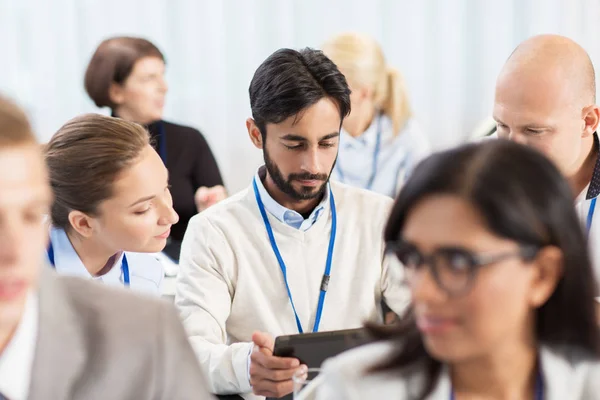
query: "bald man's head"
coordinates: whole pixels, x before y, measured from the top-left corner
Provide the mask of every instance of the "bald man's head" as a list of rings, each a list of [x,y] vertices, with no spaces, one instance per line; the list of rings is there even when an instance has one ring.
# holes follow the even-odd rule
[[[591,104],[595,103],[596,92],[595,73],[592,62],[588,54],[579,44],[568,38],[557,35],[539,35],[526,40],[517,46],[506,62],[499,78],[515,74],[519,76],[539,79],[554,78],[553,83],[571,89],[575,101]]]
[[[554,160],[567,176],[575,174],[588,154],[592,136],[598,125],[598,108],[595,104],[595,72],[591,61],[586,51],[571,39],[555,35],[540,35],[526,40],[515,49],[505,64],[497,80],[494,110],[494,117],[498,124],[498,135],[536,147]]]

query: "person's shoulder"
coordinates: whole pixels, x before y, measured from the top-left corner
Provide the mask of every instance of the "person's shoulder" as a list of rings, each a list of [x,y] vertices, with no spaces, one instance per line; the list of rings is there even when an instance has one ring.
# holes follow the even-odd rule
[[[582,364],[581,360],[576,368],[578,368],[584,371],[585,378],[585,382],[583,386],[583,392],[590,396],[597,396],[600,392],[600,360],[596,359],[591,359],[587,358]],[[584,397],[587,398],[592,398],[590,397]]]
[[[134,388],[147,388],[146,382],[152,382],[152,389],[141,393],[156,393],[151,397],[164,398],[209,398],[198,364],[174,305],[164,300],[138,294],[132,290],[114,287],[79,278],[47,274],[46,292],[55,294],[46,298],[58,300],[57,305],[63,304],[69,318],[66,322],[72,325],[81,337],[82,349],[87,361],[81,372],[84,378],[94,377],[94,383],[87,388],[88,394],[112,384],[110,393],[131,393],[131,387],[125,388],[121,382],[130,382]],[[73,336],[73,340],[78,343],[78,336]]]
[[[75,277],[60,276],[56,278],[64,289],[64,293],[82,323],[104,337],[109,338],[127,332],[127,336],[140,338],[144,336],[150,336],[153,332],[157,333],[167,313],[174,310],[169,310],[169,304],[164,300],[136,293],[132,290],[119,287],[113,287],[96,282]]]
[[[593,377],[592,381],[597,381],[597,386],[600,392],[600,358],[589,353],[591,352],[569,345],[561,346],[543,346],[541,351],[542,365],[545,373],[554,374],[559,374],[562,369],[567,370],[577,375]]]
[[[593,356],[590,352],[571,345],[562,345],[558,346],[550,345],[544,345],[541,349],[542,360],[554,363],[559,360],[570,365],[571,367],[576,368],[579,366],[584,366],[596,368],[600,367],[600,358]]]
[[[163,120],[162,123],[164,124],[165,130],[168,134],[173,134],[177,135],[179,139],[183,139],[199,141],[205,141],[203,134],[197,129],[193,127],[179,124],[168,121]]]
[[[598,393],[600,393],[600,358],[589,351],[570,345],[550,346],[546,345],[541,347],[540,353],[541,369],[544,376],[544,380],[548,386],[548,391],[559,398],[586,399],[596,398]]]
[[[343,353],[326,361],[322,368],[322,387],[318,389],[319,394],[318,398],[332,398],[327,393],[334,394],[342,392],[350,394],[356,398],[388,398],[385,396],[393,396],[402,400],[407,390],[405,380],[398,376],[398,371],[381,372],[373,371],[389,357],[396,350],[395,343],[388,341],[382,341],[362,346]]]
[[[356,376],[360,376],[364,375],[371,369],[382,363],[394,351],[395,347],[394,343],[387,341],[380,341],[369,344],[363,345],[342,353],[326,361],[323,367],[324,371],[336,371],[341,374],[350,378]]]

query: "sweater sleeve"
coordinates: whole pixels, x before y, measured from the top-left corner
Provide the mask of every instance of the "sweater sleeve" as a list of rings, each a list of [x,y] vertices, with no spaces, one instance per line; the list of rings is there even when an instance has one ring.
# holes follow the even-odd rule
[[[195,188],[196,189],[203,186],[207,187],[211,187],[219,185],[223,185],[222,177],[217,163],[208,143],[203,135],[198,131],[194,131],[197,133],[196,146],[197,155],[195,159],[192,178]]]
[[[381,294],[384,304],[401,317],[408,307],[411,297],[409,288],[404,282],[404,267],[392,257],[385,257],[385,249],[386,245],[383,239],[383,232],[393,206],[393,200],[385,196],[377,195],[370,200],[370,205],[365,209],[374,210],[372,216],[371,220],[374,221],[372,227],[375,231],[375,235],[381,256],[381,269],[380,282]]]
[[[162,383],[160,393],[156,398],[161,400],[184,399],[206,400],[213,399],[208,392],[204,377],[193,354],[180,321],[172,305],[165,302],[161,307],[162,311],[158,327],[159,335],[158,346],[159,360],[158,365],[163,368],[157,381]]]
[[[382,271],[382,281],[381,283],[383,298],[387,306],[397,314],[397,315],[402,316],[408,307],[411,298],[410,291],[407,285],[405,284],[403,274],[403,266],[394,260],[389,261],[389,257],[384,259]]]
[[[394,257],[385,257],[385,241],[381,240],[382,267],[381,280],[381,285],[382,297],[386,305],[399,316],[403,315],[407,309],[411,300],[410,290],[404,279],[404,266]],[[384,211],[380,231],[383,231],[392,208],[393,203],[391,199],[386,199],[384,205],[380,208]]]
[[[216,394],[224,394],[243,393],[251,391],[248,375],[247,359],[253,343],[243,343],[227,344],[226,322],[229,316],[235,284],[232,278],[233,274],[234,255],[222,235],[203,214],[199,214],[191,219],[182,244],[179,274],[177,280],[175,302],[180,314],[189,339],[204,373],[207,378],[210,391]]]

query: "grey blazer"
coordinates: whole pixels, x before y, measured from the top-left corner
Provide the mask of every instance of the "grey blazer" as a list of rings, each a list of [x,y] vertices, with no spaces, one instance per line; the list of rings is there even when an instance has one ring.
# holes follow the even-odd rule
[[[201,399],[205,400],[214,398],[207,393],[204,378],[173,306],[162,300],[142,297],[128,291],[73,277],[60,277],[44,265],[39,287],[39,327],[32,372],[29,400],[63,399],[84,400],[108,399],[115,400]]]

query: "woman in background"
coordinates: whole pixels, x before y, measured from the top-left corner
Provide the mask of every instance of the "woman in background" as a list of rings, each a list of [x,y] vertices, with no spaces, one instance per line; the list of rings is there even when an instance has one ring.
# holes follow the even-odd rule
[[[218,166],[207,142],[202,134],[196,129],[162,120],[165,98],[168,88],[164,78],[165,70],[165,58],[157,47],[146,39],[130,37],[115,37],[102,42],[93,55],[85,75],[85,87],[88,94],[98,107],[110,107],[114,116],[146,126],[151,134],[152,144],[161,157],[169,172],[174,208],[181,220],[173,226],[171,238],[164,252],[178,262],[181,243],[190,218],[194,215],[226,197],[226,193]]]
[[[178,217],[173,209],[168,180],[168,173],[162,161],[150,144],[148,132],[140,125],[123,120],[89,113],[67,122],[52,138],[44,151],[54,198],[51,214],[50,242],[48,249],[48,260],[58,273],[96,279],[112,285],[129,287],[139,291],[159,295],[164,274],[162,265],[153,255],[143,253],[154,253],[162,251],[167,241],[172,226],[177,223]]]
[[[430,148],[425,136],[412,116],[411,107],[403,80],[399,72],[387,65],[382,50],[375,40],[352,32],[333,37],[323,45],[323,51],[338,67],[346,77],[352,91],[351,98],[351,114],[343,120],[338,159],[332,178],[349,184],[378,192],[391,197],[395,196],[404,181],[416,164],[429,153]]]
[[[596,286],[583,231],[572,205],[572,190],[556,167],[537,151],[506,141],[488,141],[435,155],[423,162],[404,186],[393,208],[385,233],[390,261],[404,265],[405,276],[413,298],[411,312],[393,329],[373,328],[373,332],[384,341],[348,352],[325,364],[317,399],[479,399],[586,400],[598,398],[600,391],[600,334],[595,315]]]

